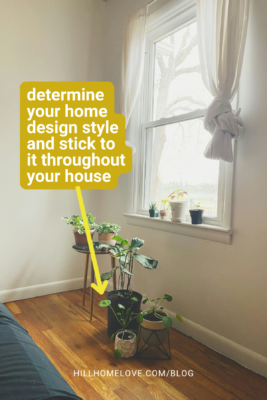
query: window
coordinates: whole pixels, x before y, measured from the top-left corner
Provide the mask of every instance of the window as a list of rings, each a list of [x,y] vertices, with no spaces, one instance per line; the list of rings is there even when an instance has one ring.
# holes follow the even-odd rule
[[[205,87],[201,78],[197,38],[197,26],[195,18],[195,10],[191,9],[187,13],[175,15],[166,22],[159,21],[153,24],[153,28],[148,29],[147,39],[146,60],[143,88],[142,132],[141,147],[142,153],[140,169],[140,177],[138,214],[147,214],[150,202],[155,202],[160,206],[162,199],[166,199],[174,189],[181,188],[187,191],[191,206],[200,202],[204,211],[204,223],[230,227],[229,211],[227,207],[231,197],[232,167],[223,162],[206,159],[203,153],[212,136],[203,128],[203,117],[206,108],[213,98]]]

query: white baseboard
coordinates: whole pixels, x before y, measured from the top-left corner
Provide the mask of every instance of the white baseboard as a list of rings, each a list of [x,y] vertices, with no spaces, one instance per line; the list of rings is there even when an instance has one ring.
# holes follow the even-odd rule
[[[61,292],[79,289],[83,287],[83,277],[74,279],[43,284],[13,289],[2,291],[0,291],[0,301],[3,303],[20,300],[42,296]],[[89,284],[89,278],[88,281]]]
[[[212,349],[249,369],[267,378],[267,358],[234,342],[216,333],[185,318],[183,318],[184,323],[179,323],[175,318],[175,314],[170,311],[166,310],[169,314],[169,315],[174,317],[173,322],[173,327],[180,332],[190,337]]]

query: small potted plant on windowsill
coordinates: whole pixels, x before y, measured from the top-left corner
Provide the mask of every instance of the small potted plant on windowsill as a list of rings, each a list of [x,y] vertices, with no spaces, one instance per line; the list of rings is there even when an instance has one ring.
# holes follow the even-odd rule
[[[141,331],[141,335],[146,344],[150,346],[159,346],[164,343],[167,337],[167,331],[172,325],[172,320],[170,316],[164,311],[164,307],[160,306],[165,299],[168,303],[172,301],[172,296],[165,294],[162,298],[152,299],[148,299],[148,295],[143,295],[143,304],[149,303],[149,309],[142,312],[143,316],[143,320],[140,324]],[[176,319],[181,322],[183,321],[182,317],[178,314],[176,314]],[[160,331],[155,335],[151,334],[155,331]]]
[[[172,221],[175,222],[181,223],[182,222],[186,222],[186,213],[188,205],[188,201],[181,201],[182,198],[183,200],[184,195],[188,195],[188,193],[182,189],[177,189],[169,195],[170,199],[171,199],[170,203],[172,214]]]
[[[63,217],[62,220],[64,220],[67,224],[72,226],[76,245],[80,247],[84,247],[88,246],[88,244],[84,225],[83,220],[80,216],[74,215],[70,216],[72,217]],[[87,217],[90,229],[92,240],[95,232],[95,227],[96,229],[97,225],[94,221],[97,219],[90,213],[86,215],[88,216]]]
[[[151,203],[149,206],[149,214],[151,218],[156,217],[158,217],[158,212],[156,203]]]
[[[137,331],[127,328],[132,321],[136,319],[139,324],[143,321],[143,315],[140,313],[134,313],[132,310],[133,303],[139,300],[135,297],[130,298],[132,302],[131,306],[126,309],[124,305],[118,304],[120,311],[116,313],[115,312],[111,305],[111,300],[104,300],[99,303],[99,306],[104,307],[109,307],[112,311],[121,327],[116,332],[112,334],[111,339],[115,339],[115,346],[114,355],[116,359],[127,358],[132,357],[135,355],[137,347],[137,339],[136,337]]]
[[[164,200],[163,198],[162,203],[162,209],[160,211],[160,215],[161,219],[170,219],[171,217],[170,201],[168,199]]]
[[[106,222],[102,222],[104,223],[100,223],[96,229],[96,231],[98,234],[98,238],[99,244],[109,244],[114,246],[116,243],[116,241],[112,238],[117,235],[121,228],[121,227],[115,224],[108,223]]]
[[[193,224],[202,224],[203,222],[203,216],[204,210],[202,209],[200,209],[200,203],[196,204],[194,204],[194,208],[190,210],[189,210],[191,218],[192,225]]]

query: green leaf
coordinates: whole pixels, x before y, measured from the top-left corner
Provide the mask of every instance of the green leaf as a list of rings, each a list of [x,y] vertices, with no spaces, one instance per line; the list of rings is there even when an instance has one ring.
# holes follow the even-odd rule
[[[144,299],[142,303],[145,304],[148,302],[148,299],[145,299],[145,301]]]
[[[145,316],[149,313],[146,311],[141,314],[144,316]]]
[[[172,319],[170,317],[164,316],[162,319],[162,320],[164,327],[168,329],[168,328],[172,327]]]
[[[111,302],[110,300],[103,300],[99,302],[99,306],[102,307],[106,307],[110,306]]]
[[[119,349],[115,349],[117,350],[114,350],[114,357],[118,360],[120,360],[122,357],[121,351]]]
[[[113,237],[113,240],[117,240],[115,241],[121,243],[124,239],[121,237],[117,235]]]
[[[125,308],[123,305],[119,304],[118,303],[118,307],[122,309],[126,309]]]
[[[131,300],[137,302],[138,302],[138,299],[136,297],[132,297]]]
[[[98,247],[98,249],[107,248],[112,249],[115,247],[109,244],[100,244]]]
[[[142,323],[143,321],[143,314],[139,314],[138,313],[137,318],[138,323]]]
[[[169,302],[171,302],[173,298],[171,298],[173,297],[167,294],[164,294],[164,299]]]
[[[110,340],[113,340],[115,336],[115,333],[113,333],[110,338],[112,339]]]
[[[138,254],[134,254],[133,257],[142,265],[146,268],[149,269],[156,269],[159,262],[150,257]]]
[[[140,239],[136,237],[137,238],[133,238],[131,242],[130,248],[132,251],[136,251],[140,249],[139,248],[143,246],[144,242],[144,240]]]
[[[109,280],[113,275],[116,270],[116,269],[120,268],[117,266],[115,267],[111,270],[107,272],[102,274],[101,277],[101,281],[104,282],[105,280]]]
[[[132,273],[127,269],[123,266],[120,266],[121,270],[125,273],[129,275],[133,275],[133,273]]]
[[[122,247],[127,246],[129,247],[130,246],[128,240],[126,239],[124,240],[120,243],[121,248]]]
[[[179,322],[183,322],[183,318],[178,314],[176,314],[176,318]]]

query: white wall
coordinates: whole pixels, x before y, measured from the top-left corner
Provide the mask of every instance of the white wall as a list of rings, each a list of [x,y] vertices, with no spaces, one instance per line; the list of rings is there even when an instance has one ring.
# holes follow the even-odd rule
[[[79,278],[83,276],[84,257],[70,249],[73,242],[71,229],[59,218],[79,212],[75,191],[27,191],[20,188],[19,177],[19,137],[20,133],[19,122],[19,92],[21,83],[28,80],[46,81],[88,81],[101,80],[103,76],[103,39],[102,35],[104,2],[92,0],[0,0],[1,17],[0,30],[0,170],[1,194],[0,201],[1,209],[0,250],[1,257],[0,270],[0,297],[6,299],[6,295],[1,297],[1,292],[17,288]],[[88,212],[96,199],[96,194],[85,194]]]
[[[240,88],[240,105],[242,109],[242,116],[246,125],[246,133],[238,141],[234,193],[233,216],[234,239],[232,246],[128,225],[122,214],[130,210],[132,175],[121,176],[116,191],[102,193],[99,214],[100,219],[120,224],[122,228],[121,235],[129,239],[135,236],[145,239],[145,245],[142,250],[147,254],[159,260],[158,270],[152,272],[145,270],[139,265],[135,265],[134,289],[153,297],[168,293],[174,296],[174,301],[170,306],[171,310],[181,313],[185,318],[253,351],[267,357],[267,346],[266,342],[267,322],[266,314],[267,294],[266,286],[267,278],[266,244],[267,226],[265,217],[267,190],[267,144],[266,121],[267,87],[266,65],[267,61],[267,0],[252,0],[247,45]],[[108,0],[105,27],[105,79],[114,82],[116,90],[116,108],[119,112],[120,64],[123,24],[125,17],[147,2],[147,0]],[[102,262],[101,271],[108,268]]]

